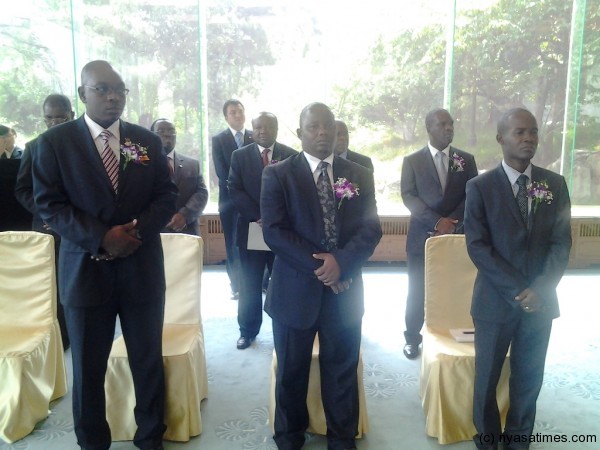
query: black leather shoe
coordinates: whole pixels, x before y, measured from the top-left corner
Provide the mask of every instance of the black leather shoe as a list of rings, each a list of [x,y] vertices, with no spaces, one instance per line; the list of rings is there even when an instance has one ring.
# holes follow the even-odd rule
[[[237,341],[237,349],[243,350],[249,347],[255,339],[255,337],[249,337],[241,336]]]
[[[404,347],[403,352],[405,356],[409,359],[416,359],[419,355],[420,351],[419,350],[419,345],[417,344],[406,344]]]

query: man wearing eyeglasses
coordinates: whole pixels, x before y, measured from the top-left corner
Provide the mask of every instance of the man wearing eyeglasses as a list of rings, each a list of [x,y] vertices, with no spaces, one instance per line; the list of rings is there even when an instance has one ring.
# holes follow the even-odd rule
[[[118,314],[126,345],[136,394],[135,416],[138,427],[133,442],[140,449],[163,449],[165,388],[162,355],[162,330],[165,294],[164,261],[159,233],[174,214],[177,189],[171,179],[160,138],[149,130],[121,120],[128,91],[120,75],[105,61],[93,61],[83,67],[78,95],[87,108],[85,114],[76,120],[51,128],[38,138],[37,150],[33,156],[34,201],[41,217],[61,238],[58,282],[71,342],[73,369],[73,410],[75,434],[80,448],[99,450],[109,449],[112,438],[105,414],[106,407],[104,381]]]
[[[33,215],[32,226],[32,230],[44,233],[50,234],[54,237],[55,249],[55,261],[58,266],[59,256],[60,236],[48,227],[39,215],[33,199],[32,156],[36,150],[37,146],[37,137],[31,141],[26,143],[18,173],[15,188],[15,195],[20,204]],[[70,100],[67,96],[60,94],[51,94],[44,100],[42,108],[43,109],[44,121],[48,129],[53,127],[72,120],[74,116]],[[70,346],[69,338],[64,316],[63,308],[59,296],[57,308],[57,316],[60,328],[63,346],[65,350]]]
[[[176,206],[176,212],[166,226],[164,232],[180,232],[195,235],[199,235],[198,221],[208,201],[208,191],[200,171],[200,165],[198,160],[175,151],[177,132],[174,124],[165,118],[159,118],[152,123],[150,130],[156,133],[161,139],[164,152],[167,156],[171,177],[177,186],[179,193]]]

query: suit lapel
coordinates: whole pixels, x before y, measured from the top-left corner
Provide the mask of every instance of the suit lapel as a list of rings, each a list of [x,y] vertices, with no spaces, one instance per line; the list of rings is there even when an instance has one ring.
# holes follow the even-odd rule
[[[511,214],[515,220],[520,226],[524,227],[525,225],[521,216],[518,205],[509,180],[501,163],[496,169],[497,186],[500,191],[501,198],[505,199],[505,202]]]
[[[421,159],[426,173],[428,173],[432,180],[441,190],[442,188],[436,168],[428,146],[425,146],[421,151]]]
[[[307,204],[311,215],[321,226],[318,227],[318,231],[321,236],[321,240],[324,238],[323,217],[313,175],[309,165],[303,153],[294,156],[293,164],[294,168],[293,176],[295,177],[302,196],[307,198]]]
[[[82,143],[83,145],[83,150],[93,166],[93,173],[98,175],[99,179],[101,179],[107,190],[109,192],[114,196],[114,192],[111,181],[107,173],[101,157],[96,146],[94,139],[91,135],[90,131],[82,115],[78,120],[77,126],[80,136],[85,136]]]

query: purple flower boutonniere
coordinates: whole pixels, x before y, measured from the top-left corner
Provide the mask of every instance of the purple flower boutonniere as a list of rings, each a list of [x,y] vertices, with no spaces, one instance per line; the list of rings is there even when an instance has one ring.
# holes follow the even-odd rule
[[[139,144],[135,144],[128,138],[126,138],[124,144],[121,144],[121,153],[124,159],[123,170],[127,168],[128,163],[132,162],[136,164],[146,165],[150,159],[147,154],[147,147],[144,147]]]
[[[269,164],[272,165],[276,164],[280,161],[276,159],[272,159]]]
[[[359,186],[353,184],[345,178],[338,178],[338,180],[334,183],[333,188],[336,197],[340,200],[338,205],[338,209],[341,208],[342,200],[346,199],[350,200],[356,196],[359,196]]]
[[[527,191],[528,195],[532,200],[532,211],[534,214],[540,204],[551,204],[553,200],[553,194],[549,188],[548,183],[545,179],[541,181],[534,181],[527,186]]]
[[[453,152],[450,158],[451,166],[451,171],[457,172],[461,172],[464,171],[465,163],[466,165],[464,158]]]

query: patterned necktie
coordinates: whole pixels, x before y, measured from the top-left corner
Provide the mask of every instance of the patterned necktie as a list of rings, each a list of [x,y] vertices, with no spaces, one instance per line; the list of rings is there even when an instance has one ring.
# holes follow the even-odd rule
[[[269,163],[268,155],[270,150],[268,148],[264,148],[262,152],[262,157],[263,167],[266,167]]]
[[[526,186],[528,181],[528,177],[522,173],[517,180],[518,187],[518,191],[516,197],[520,212],[523,219],[525,225],[528,226],[528,201],[527,190]]]
[[[242,147],[243,143],[243,134],[239,131],[237,131],[235,135],[235,140],[237,144],[237,147],[238,149]]]
[[[444,193],[446,184],[448,170],[445,161],[446,155],[439,150],[435,156],[435,164],[438,175],[442,189],[442,193]]]
[[[336,246],[335,205],[332,185],[327,170],[329,163],[321,161],[318,166],[320,173],[317,182],[317,191],[323,214],[325,237],[325,245],[327,250],[331,252]]]
[[[116,194],[118,191],[118,181],[119,163],[110,146],[109,142],[109,138],[111,135],[110,131],[105,130],[100,133],[103,143],[103,149],[101,157],[107,173],[110,180],[113,188]]]

